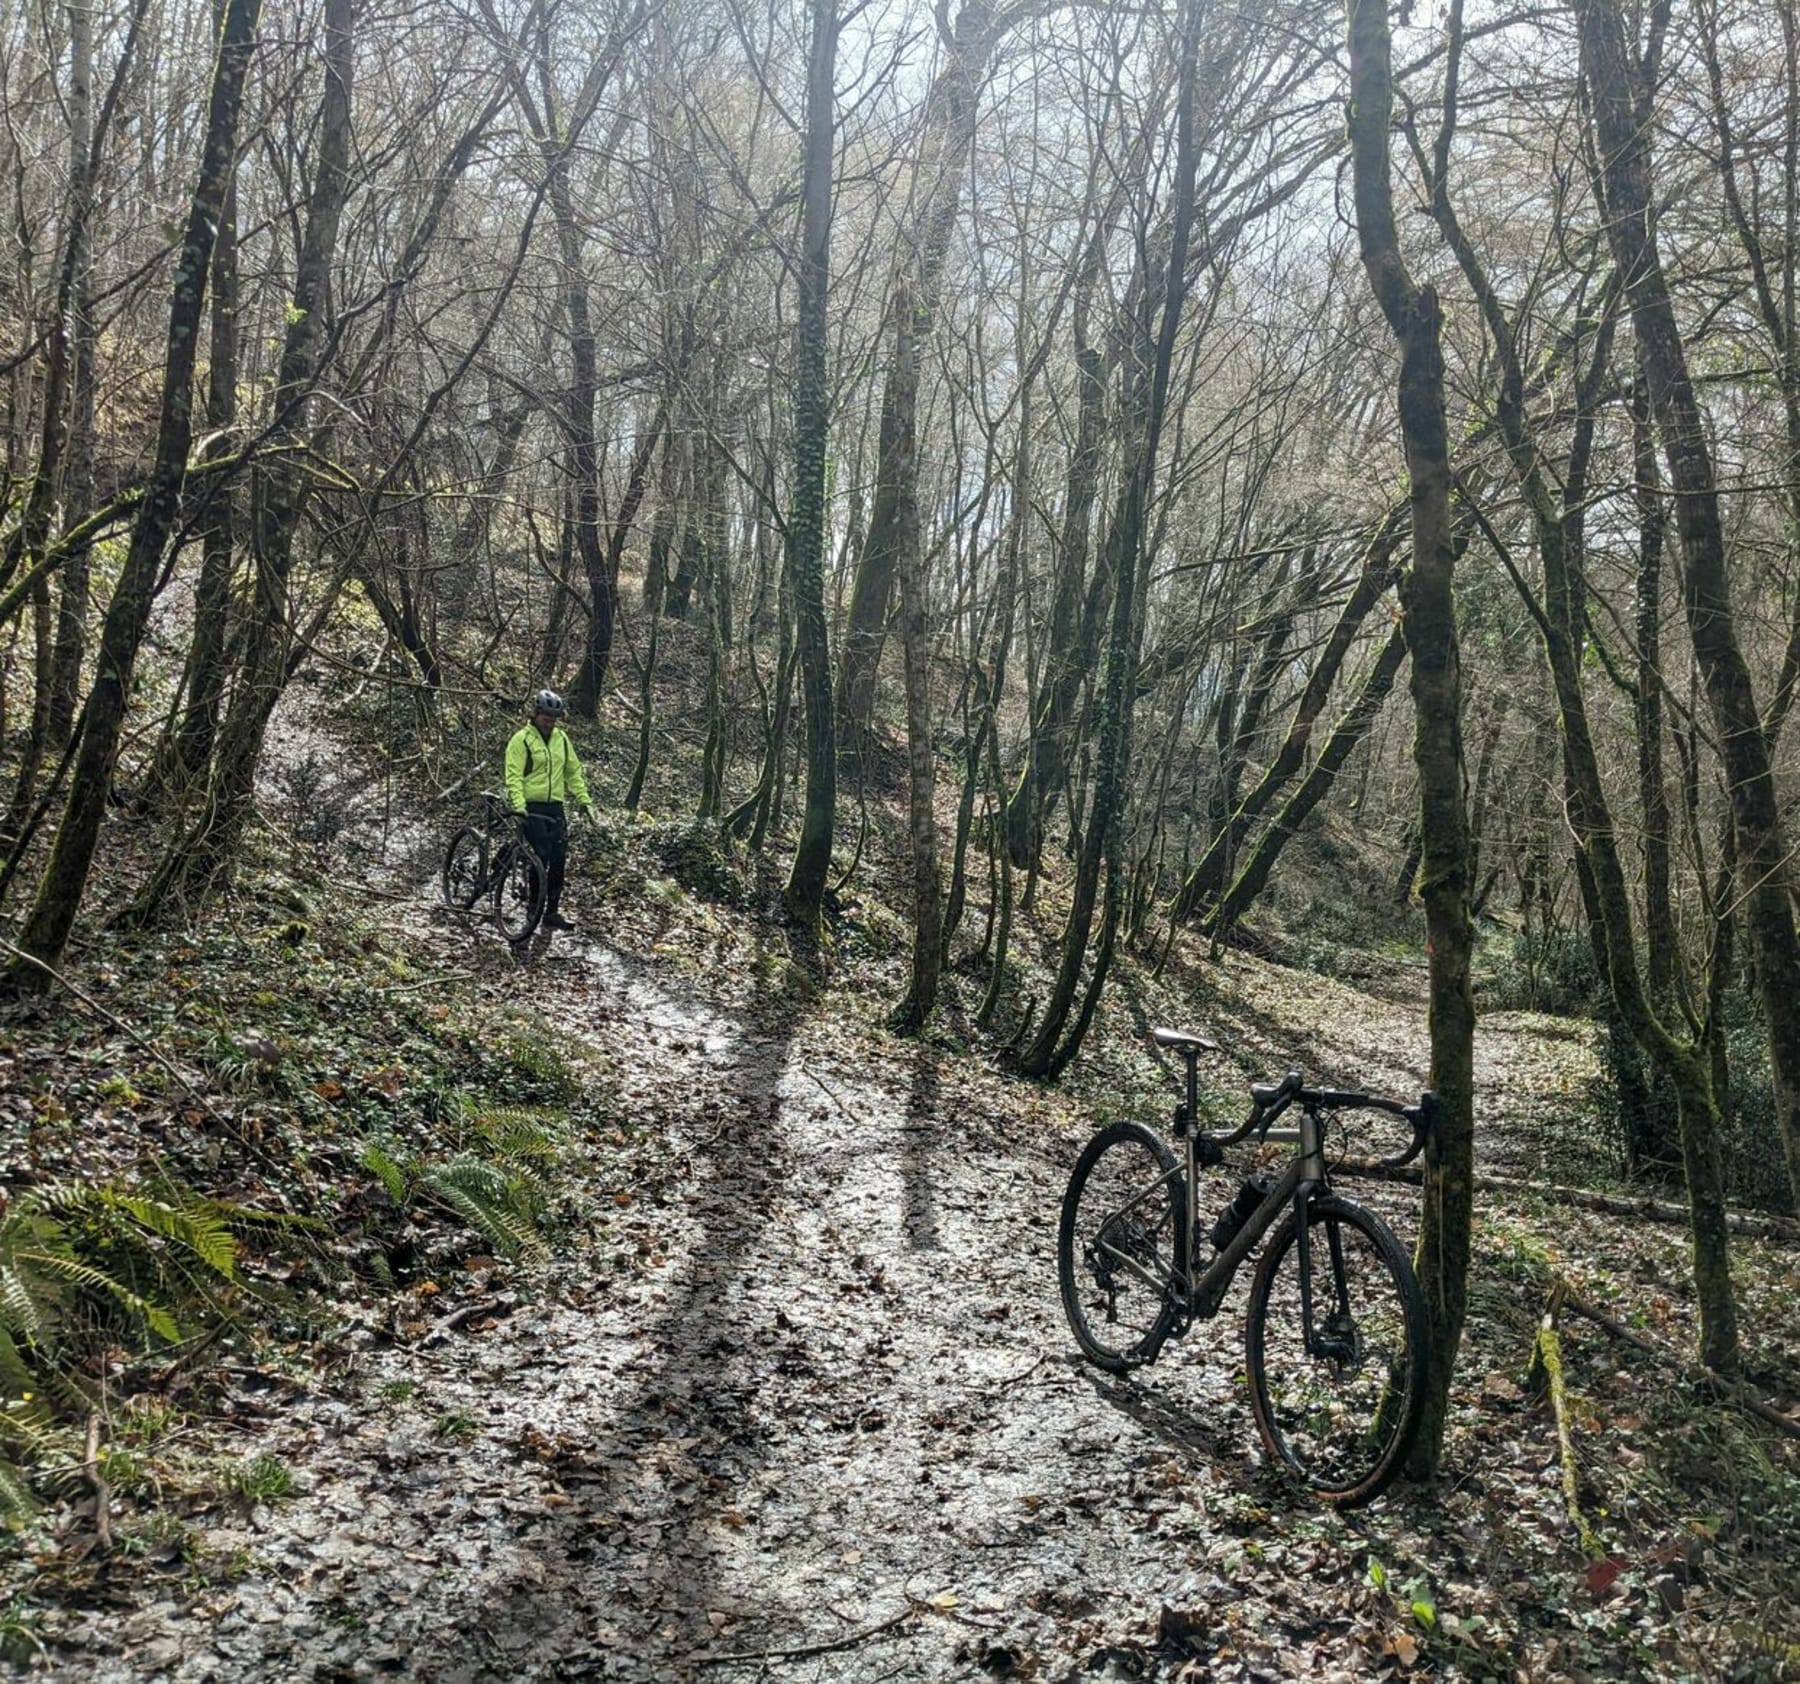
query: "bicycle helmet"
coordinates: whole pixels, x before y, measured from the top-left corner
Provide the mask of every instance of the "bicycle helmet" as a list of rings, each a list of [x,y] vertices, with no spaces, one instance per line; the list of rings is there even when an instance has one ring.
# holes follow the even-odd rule
[[[534,699],[533,713],[547,713],[561,718],[566,712],[566,705],[560,694],[547,688],[538,691]]]

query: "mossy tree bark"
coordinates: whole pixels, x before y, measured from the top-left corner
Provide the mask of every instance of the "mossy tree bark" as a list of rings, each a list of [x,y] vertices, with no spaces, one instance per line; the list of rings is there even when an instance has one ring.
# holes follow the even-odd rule
[[[201,569],[195,592],[193,634],[184,670],[181,707],[172,736],[160,760],[158,785],[177,798],[207,766],[212,751],[227,674],[226,641],[231,588],[236,566],[236,519],[231,485],[215,484],[208,493],[203,524]],[[235,171],[226,192],[213,255],[206,420],[223,454],[236,419],[238,364],[236,216],[237,194]]]
[[[1607,238],[1629,300],[1641,361],[1673,492],[1688,628],[1720,743],[1735,826],[1743,914],[1765,1017],[1779,1134],[1791,1194],[1800,1202],[1800,935],[1796,929],[1785,838],[1768,739],[1738,634],[1712,451],[1663,269],[1655,232],[1648,115],[1652,103],[1627,44],[1624,25],[1614,0],[1576,0],[1581,56],[1600,166]]]
[[[1633,932],[1629,896],[1581,679],[1587,602],[1583,512],[1596,389],[1610,356],[1611,306],[1591,328],[1592,349],[1587,370],[1578,374],[1577,427],[1560,497],[1556,492],[1525,402],[1526,372],[1512,322],[1462,228],[1448,189],[1448,160],[1456,113],[1456,78],[1462,42],[1462,0],[1452,0],[1444,122],[1428,168],[1433,215],[1477,299],[1499,370],[1496,420],[1534,532],[1544,577],[1543,601],[1527,600],[1538,625],[1560,714],[1567,811],[1579,850],[1578,868],[1583,900],[1619,1018],[1674,1086],[1694,1233],[1694,1268],[1700,1307],[1702,1356],[1716,1367],[1735,1365],[1737,1342],[1717,1146],[1718,1113],[1710,1075],[1699,1046],[1669,1029],[1643,984]]]
[[[1351,87],[1350,127],[1356,219],[1364,272],[1401,353],[1398,397],[1412,512],[1412,564],[1401,583],[1402,621],[1411,662],[1422,847],[1419,887],[1427,922],[1432,1086],[1441,1102],[1439,1129],[1427,1148],[1423,1205],[1416,1261],[1430,1316],[1433,1357],[1422,1424],[1410,1467],[1415,1476],[1434,1473],[1441,1450],[1452,1374],[1466,1311],[1473,1191],[1473,1002],[1469,972],[1472,941],[1461,725],[1461,679],[1454,597],[1449,468],[1439,301],[1433,289],[1415,284],[1401,257],[1392,198],[1389,140],[1393,109],[1391,40],[1385,0],[1350,0],[1348,23]]]
[[[331,271],[343,211],[348,198],[355,49],[353,0],[327,0],[324,12],[324,76],[319,108],[315,163],[267,434],[270,452],[251,477],[250,533],[253,583],[243,624],[228,657],[233,676],[232,702],[219,729],[204,805],[191,826],[179,825],[156,871],[140,891],[131,914],[139,922],[159,918],[166,900],[201,899],[228,881],[253,806],[255,774],[269,720],[287,682],[292,633],[289,596],[299,530],[313,487],[300,445],[309,440],[316,384],[337,346],[332,324]]]

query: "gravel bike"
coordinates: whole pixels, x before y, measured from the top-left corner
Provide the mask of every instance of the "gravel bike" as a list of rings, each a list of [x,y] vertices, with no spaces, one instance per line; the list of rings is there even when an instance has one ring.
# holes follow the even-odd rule
[[[499,793],[488,792],[482,796],[482,822],[458,829],[446,849],[442,870],[442,891],[445,904],[460,911],[471,910],[484,893],[490,896],[493,921],[508,941],[516,945],[528,941],[540,925],[547,901],[547,868],[527,840],[522,819]]]
[[[1169,1338],[1218,1313],[1239,1267],[1272,1228],[1250,1287],[1246,1319],[1246,1371],[1255,1422],[1271,1460],[1296,1472],[1321,1499],[1346,1507],[1369,1501],[1392,1480],[1410,1448],[1423,1404],[1429,1337],[1425,1303],[1408,1256],[1391,1229],[1371,1211],[1331,1190],[1326,1159],[1327,1117],[1358,1109],[1391,1113],[1412,1126],[1411,1145],[1381,1163],[1398,1168],[1420,1153],[1434,1126],[1439,1101],[1427,1091],[1414,1106],[1361,1092],[1308,1088],[1297,1071],[1275,1084],[1252,1084],[1250,1117],[1232,1133],[1212,1134],[1198,1127],[1197,1061],[1215,1046],[1199,1036],[1159,1027],[1151,1039],[1186,1060],[1185,1098],[1174,1113],[1174,1135],[1186,1146],[1181,1163],[1158,1133],[1137,1121],[1119,1121],[1093,1135],[1076,1162],[1061,1211],[1058,1257],[1063,1304],[1082,1353],[1101,1368],[1118,1373],[1154,1362]],[[1249,1175],[1213,1223],[1201,1225],[1199,1175],[1224,1163],[1225,1150],[1254,1136],[1258,1143],[1292,1144],[1298,1150],[1278,1175]],[[1277,1130],[1270,1125],[1297,1106],[1299,1126]]]

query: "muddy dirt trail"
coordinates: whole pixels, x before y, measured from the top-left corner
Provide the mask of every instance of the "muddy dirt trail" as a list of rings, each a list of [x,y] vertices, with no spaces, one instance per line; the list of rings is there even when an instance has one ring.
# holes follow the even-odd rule
[[[1203,1611],[1213,1654],[1239,1620],[1247,1676],[1293,1675],[1347,1676],[1292,1623],[1276,1631],[1246,1616],[1234,1525],[1269,1500],[1240,1384],[1241,1296],[1141,1377],[1120,1385],[1075,1362],[1055,1286],[1055,1213],[1080,1136],[1066,1109],[926,1050],[834,1026],[801,999],[768,1005],[710,1000],[607,944],[567,942],[525,974],[487,945],[487,988],[532,1004],[607,1052],[642,1136],[629,1183],[608,1189],[603,1242],[517,1276],[468,1315],[444,1314],[411,1346],[360,1329],[354,1387],[284,1401],[257,1442],[299,1470],[301,1494],[206,1536],[209,1550],[242,1550],[249,1570],[232,1586],[89,1621],[87,1653],[59,1676],[93,1679],[665,1679],[1091,1676],[1116,1662],[1135,1677],[1165,1607]],[[449,954],[468,937],[441,930],[427,936]]]

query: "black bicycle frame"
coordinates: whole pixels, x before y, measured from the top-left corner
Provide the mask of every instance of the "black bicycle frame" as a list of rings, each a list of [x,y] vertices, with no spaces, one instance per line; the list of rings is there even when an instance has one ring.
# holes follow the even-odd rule
[[[1310,1259],[1311,1236],[1305,1214],[1312,1197],[1327,1186],[1323,1147],[1323,1123],[1310,1105],[1302,1111],[1299,1128],[1281,1130],[1265,1129],[1260,1137],[1274,1144],[1296,1144],[1301,1149],[1231,1241],[1197,1277],[1194,1272],[1199,1222],[1199,1171],[1204,1168],[1210,1140],[1204,1133],[1186,1133],[1185,1251],[1173,1280],[1163,1281],[1104,1239],[1108,1225],[1153,1197],[1180,1169],[1172,1168],[1102,1223],[1098,1245],[1111,1265],[1129,1272],[1157,1292],[1177,1294],[1182,1308],[1193,1317],[1207,1320],[1219,1311],[1238,1268],[1290,1204],[1296,1211],[1300,1257],[1303,1334],[1308,1355],[1320,1354],[1314,1332]],[[1345,1309],[1341,1241],[1334,1230],[1330,1236],[1337,1308]]]

